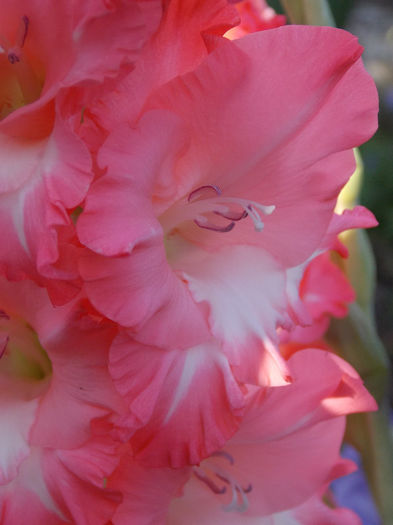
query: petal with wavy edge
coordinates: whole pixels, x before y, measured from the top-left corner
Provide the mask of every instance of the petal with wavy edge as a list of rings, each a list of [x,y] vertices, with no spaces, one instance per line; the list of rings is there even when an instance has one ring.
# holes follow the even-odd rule
[[[339,191],[354,170],[355,164],[351,148],[367,140],[376,129],[377,98],[374,84],[359,60],[362,49],[351,34],[332,28],[289,26],[253,34],[233,42],[221,43],[195,71],[171,82],[150,99],[148,107],[171,108],[190,125],[191,147],[182,161],[181,168],[189,191],[204,184],[217,184],[227,196],[247,198],[265,205],[276,205],[275,211],[264,219],[265,227],[262,234],[256,233],[250,221],[243,221],[228,235],[219,237],[213,232],[200,231],[197,227],[184,229],[183,235],[212,249],[223,244],[245,241],[260,245],[288,266],[296,265],[308,258],[319,245],[331,218]]]
[[[127,334],[120,334],[114,342],[110,354],[110,371],[118,390],[128,403],[130,413],[118,423],[127,426],[133,431],[137,429],[131,439],[131,444],[138,460],[149,466],[170,466],[178,468],[190,464],[195,464],[225,443],[237,429],[244,405],[244,395],[234,379],[226,358],[217,348],[214,343],[207,343],[185,350],[162,350],[158,348],[148,347],[135,342]]]

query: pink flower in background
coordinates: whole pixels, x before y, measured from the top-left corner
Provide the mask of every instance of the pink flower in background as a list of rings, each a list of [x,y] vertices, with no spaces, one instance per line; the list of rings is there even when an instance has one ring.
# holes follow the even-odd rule
[[[265,0],[244,0],[240,1],[236,0],[230,2],[234,3],[238,11],[241,18],[240,24],[227,32],[225,36],[230,39],[235,39],[257,31],[276,28],[286,24],[286,18],[284,15],[276,14],[273,8],[269,6]]]
[[[280,334],[282,342],[291,341],[309,344],[320,339],[328,328],[331,316],[338,318],[346,317],[348,310],[348,303],[353,302],[355,298],[354,292],[348,281],[339,268],[331,261],[329,252],[326,252],[312,260],[305,270],[300,286],[300,294],[301,300],[307,311],[311,319],[307,326],[296,326],[293,330],[288,333],[284,332]]]
[[[295,324],[285,329],[279,329],[280,343],[297,342],[302,346],[317,342],[324,334],[328,328],[331,316],[340,318],[346,316],[348,303],[354,302],[355,295],[347,279],[339,268],[330,259],[332,252],[344,258],[348,257],[348,250],[340,240],[339,235],[345,231],[360,228],[371,228],[378,224],[373,214],[362,206],[356,206],[352,209],[347,209],[341,214],[334,213],[325,235],[316,251],[303,263],[287,270],[287,293],[289,300],[290,309],[296,320]]]

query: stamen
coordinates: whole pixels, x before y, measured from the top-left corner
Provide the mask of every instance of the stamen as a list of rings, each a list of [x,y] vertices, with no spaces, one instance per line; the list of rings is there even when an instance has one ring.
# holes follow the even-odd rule
[[[13,47],[7,45],[4,50],[8,50],[7,55],[8,61],[13,64],[20,62],[22,49],[25,43],[28,32],[29,24],[29,18],[25,15],[22,16],[20,25],[18,30],[18,34],[16,40],[16,45]],[[2,41],[6,41],[3,38]]]
[[[196,198],[201,198],[207,189],[213,189],[218,198],[214,198],[205,199],[204,202],[210,202],[212,207],[211,211],[215,214],[231,221],[226,227],[219,226],[202,219],[200,215],[194,221],[199,227],[212,230],[212,231],[227,232],[232,230],[237,222],[249,216],[253,222],[255,230],[259,232],[263,230],[264,226],[260,214],[270,215],[275,209],[275,205],[265,206],[257,202],[249,201],[245,199],[222,196],[222,193],[219,187],[211,185],[209,186],[202,186],[191,192],[187,199],[189,203],[195,202]],[[242,211],[234,210],[227,206],[223,207],[220,203],[228,203],[242,207]]]
[[[218,226],[208,222],[208,220],[203,216],[199,216],[198,219],[194,219],[194,223],[201,228],[206,229],[213,231],[225,233],[230,231],[234,228],[235,224],[234,222],[229,223],[227,226],[223,227]]]
[[[188,196],[188,202],[192,202],[202,197],[205,192],[206,194],[206,190],[213,190],[217,196],[221,195],[221,190],[218,186],[214,185],[204,185],[192,191]]]
[[[188,220],[192,220],[198,227],[221,233],[228,232],[234,228],[236,223],[248,217],[252,220],[256,231],[262,231],[264,224],[261,218],[261,214],[270,215],[275,209],[275,205],[266,206],[256,202],[241,198],[223,196],[220,188],[215,185],[203,185],[190,192],[187,198],[187,207],[182,200],[170,208],[160,217],[160,221],[166,234],[170,232],[178,225]],[[231,222],[222,224],[214,220],[214,215]]]
[[[249,505],[247,495],[246,497],[246,492],[237,482],[233,480],[228,476],[216,472],[217,477],[226,483],[231,486],[232,492],[232,498],[231,502],[227,505],[223,506],[224,511],[230,511],[245,512],[248,508]],[[251,485],[247,486],[248,492],[250,492]]]
[[[9,51],[7,56],[8,60],[11,64],[16,64],[14,63],[20,62],[20,57],[13,51]]]
[[[4,319],[5,320],[10,320],[10,316],[3,310],[0,310],[0,320]]]
[[[218,487],[202,470],[197,468],[198,467],[194,467],[193,471],[195,475],[198,479],[204,483],[216,494],[223,494],[227,491],[225,486],[221,487]]]
[[[253,208],[251,205],[248,205],[247,207],[249,214],[249,215],[253,221],[256,231],[262,231],[264,226],[264,225],[259,215]]]
[[[226,483],[233,486],[238,492],[250,493],[251,492],[253,488],[251,482],[246,488],[242,487],[235,482],[232,481],[225,476],[221,475],[223,474],[216,473],[217,477]]]
[[[0,359],[2,358],[7,348],[7,346],[9,341],[9,337],[8,334],[0,344]]]
[[[236,486],[235,489],[237,490],[233,490],[233,497],[231,503],[222,507],[226,511],[236,511],[240,513],[244,512],[248,509],[249,505],[248,499],[246,495],[243,490]]]
[[[207,464],[209,471],[231,488],[232,498],[229,504],[222,506],[223,510],[228,511],[245,512],[248,508],[249,504],[247,494],[251,492],[253,487],[251,483],[244,489],[233,477],[228,474],[226,470],[219,467],[216,462],[212,463],[208,461]],[[226,491],[226,486],[219,487],[201,467],[194,467],[194,473],[198,479],[202,481],[216,494],[224,494]],[[233,466],[235,462],[233,457],[228,452],[220,450],[213,453],[211,457],[223,458],[228,461]]]
[[[230,464],[233,465],[234,465],[234,457],[227,452],[222,450],[219,451],[217,451],[211,454],[211,457],[221,457],[227,459]]]
[[[29,18],[25,15],[23,15],[21,20],[22,24],[21,22],[19,29],[19,33],[16,41],[18,47],[23,48],[28,33],[29,25]]]
[[[260,212],[266,215],[270,215],[275,209],[275,205],[267,206],[263,205],[257,202],[249,201],[246,199],[226,197],[222,197],[220,200],[223,202],[233,203],[238,205],[243,208],[243,215],[239,218],[244,218],[248,216],[253,220],[255,231],[262,231],[264,225],[261,219]]]
[[[245,218],[248,216],[248,212],[246,211],[236,213],[231,211],[228,207],[227,210],[224,214],[224,212],[216,211],[214,213],[229,220],[236,221],[236,222]]]

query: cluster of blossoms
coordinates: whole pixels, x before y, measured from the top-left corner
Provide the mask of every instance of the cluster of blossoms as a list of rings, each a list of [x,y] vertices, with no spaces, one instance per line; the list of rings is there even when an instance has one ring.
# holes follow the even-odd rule
[[[374,226],[374,216],[361,206],[335,215],[336,197],[356,167],[352,149],[368,139],[376,129],[377,100],[374,85],[361,64],[361,48],[352,34],[330,28],[285,26],[267,7],[216,0],[1,0],[0,35],[0,222],[0,520],[2,525],[98,525],[188,525],[221,524],[312,525],[360,523],[352,511],[324,504],[330,481],[353,470],[352,462],[339,458],[347,414],[377,409],[355,370],[328,348],[322,340],[331,316],[344,316],[353,293],[343,274],[330,262],[329,251],[346,252],[336,236],[345,229]],[[247,22],[228,38],[225,33],[239,23],[239,14],[248,14]]]

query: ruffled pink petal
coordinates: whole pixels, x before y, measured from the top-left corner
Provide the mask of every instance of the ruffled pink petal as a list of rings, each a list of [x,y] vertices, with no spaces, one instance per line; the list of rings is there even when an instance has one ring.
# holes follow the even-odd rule
[[[115,468],[118,462],[115,445],[111,439],[103,437],[91,440],[82,447],[74,450],[52,450],[48,449],[44,452],[42,460],[42,467],[46,484],[53,498],[61,512],[69,521],[83,525],[88,525],[92,523],[105,523],[110,519],[121,500],[121,496],[119,492],[106,488],[106,480]]]
[[[355,299],[354,292],[348,281],[338,266],[332,263],[330,259],[329,253],[325,253],[312,260],[306,268],[301,284],[300,291],[302,308],[306,309],[311,319],[305,321],[306,326],[297,326],[287,334],[281,334],[282,341],[286,342],[289,340],[304,343],[311,343],[320,339],[327,329],[330,321],[330,316],[341,318],[347,314],[348,309],[347,305]]]
[[[23,141],[19,144],[20,157],[15,150],[13,157],[16,172],[27,173],[28,177],[16,192],[4,193],[0,196],[2,221],[4,226],[1,231],[2,240],[0,254],[0,260],[6,274],[13,279],[19,279],[28,276],[43,285],[46,278],[70,281],[69,287],[75,287],[73,282],[78,276],[75,260],[67,256],[58,264],[61,239],[64,238],[63,229],[70,230],[72,236],[73,226],[65,209],[74,207],[82,201],[93,176],[89,173],[91,164],[90,157],[85,147],[73,134],[62,121],[58,120],[50,138],[44,141],[31,142],[31,157],[29,161],[25,158]]]
[[[190,469],[186,467],[181,469],[159,468],[144,468],[136,462],[130,453],[125,453],[122,458],[119,466],[108,481],[108,487],[122,491],[123,500],[112,519],[113,525],[128,525],[132,520],[139,525],[149,525],[165,523],[169,505],[171,501],[177,494],[190,475]]]
[[[348,281],[338,267],[330,261],[329,255],[325,254],[314,259],[308,266],[303,279],[302,288],[303,299],[307,304],[308,308],[314,319],[318,319],[322,315],[328,313],[337,317],[344,317],[347,312],[347,304],[351,302],[355,299],[355,295]]]
[[[112,384],[107,365],[109,347],[116,333],[113,327],[107,323],[95,320],[82,310],[74,306],[74,311],[65,319],[64,324],[58,331],[45,335],[40,339],[51,360],[52,368],[52,375],[49,389],[42,398],[31,436],[31,443],[36,446],[58,448],[74,448],[82,445],[91,436],[91,422],[98,418],[110,417],[114,413],[122,413],[124,407]]]
[[[145,41],[153,32],[161,15],[161,2],[152,0],[148,2],[150,9],[146,9],[142,2],[128,2],[116,1],[109,5],[97,0],[81,3],[74,0],[69,1],[61,0],[55,4],[47,0],[19,0],[4,6],[0,32],[13,43],[22,16],[27,16],[29,20],[28,32],[22,49],[27,55],[29,60],[38,58],[44,70],[45,82],[41,98],[47,100],[55,95],[61,87],[73,85],[89,80],[97,82],[117,73],[123,61],[133,62]]]
[[[361,379],[354,369],[343,360],[330,352],[313,349],[306,349],[295,353],[289,360],[288,365],[293,382],[287,386],[271,388],[265,392],[261,390],[250,404],[251,408],[245,417],[245,422],[232,440],[237,443],[248,440],[250,435],[258,435],[264,439],[277,439],[281,436],[289,434],[298,428],[312,426],[323,420],[355,412],[375,410],[377,407],[375,401],[365,388]],[[258,405],[264,413],[263,420],[259,416]]]
[[[142,57],[140,68],[147,70],[155,82],[149,83],[149,77],[143,78],[148,88],[163,84],[175,77],[195,68],[200,61],[207,55],[207,51],[205,39],[209,36],[222,34],[239,20],[235,9],[223,0],[210,0],[202,2],[194,0],[185,3],[180,0],[173,0],[167,4],[161,24],[155,36],[149,44]],[[161,53],[162,59],[157,65],[157,51]]]
[[[87,78],[101,83],[105,78],[118,75],[120,66],[127,65],[129,69],[138,57],[142,47],[157,27],[162,15],[162,6],[160,0],[138,0],[133,2],[123,1],[114,1],[110,5],[94,0],[87,2],[73,2],[73,19],[78,22],[74,26],[72,35],[73,43],[72,49],[74,61],[66,77],[62,81],[63,85],[73,85]]]
[[[1,308],[20,324],[9,325],[10,353],[19,348],[34,362],[36,353],[46,353],[45,361],[48,377],[43,381],[16,381],[5,368],[3,382],[8,381],[4,389],[9,394],[2,397],[14,406],[13,412],[26,411],[25,417],[16,419],[25,429],[23,436],[26,441],[28,432],[28,445],[57,448],[67,448],[79,446],[91,436],[91,421],[123,410],[123,405],[114,388],[108,369],[108,350],[117,331],[112,324],[92,317],[78,301],[63,307],[54,308],[49,299],[46,291],[30,281],[11,283],[2,278],[0,284]],[[7,367],[5,354],[0,362],[0,368]],[[7,325],[14,321],[3,320],[2,330],[7,330]],[[10,414],[8,420],[11,424],[13,420]],[[19,443],[15,435],[14,444]],[[28,416],[29,409],[34,415]]]
[[[142,118],[137,129],[132,129],[127,123],[114,130],[101,149],[98,158],[100,166],[107,169],[107,173],[92,186],[87,197],[83,212],[78,220],[77,228],[79,237],[82,243],[97,253],[110,256],[130,253],[137,243],[160,237],[162,243],[162,229],[154,214],[152,201],[154,181],[158,173],[162,173],[165,179],[171,178],[178,158],[185,143],[184,128],[176,117],[168,112],[156,111],[147,114]]]
[[[91,160],[86,147],[71,131],[76,114],[80,119],[83,107],[94,98],[97,86],[118,75],[124,66],[129,71],[141,47],[157,26],[162,12],[161,2],[154,0],[147,2],[115,2],[111,5],[92,0],[86,3],[61,1],[56,3],[19,0],[4,7],[0,28],[0,33],[12,43],[17,39],[17,27],[25,20],[26,32],[22,47],[20,63],[14,67],[24,67],[35,80],[26,81],[26,87],[31,83],[43,88],[32,101],[25,99],[25,105],[16,109],[0,122],[0,149],[8,150],[5,159],[13,157],[12,167],[6,160],[0,172],[0,182],[4,229],[2,246],[8,245],[8,237],[13,237],[10,250],[0,253],[0,260],[8,277],[20,279],[27,276],[44,285],[46,279],[61,281],[48,286],[56,303],[68,301],[78,289],[74,247],[61,246],[62,229],[73,229],[67,212],[82,202],[92,179]],[[17,69],[5,72],[12,77]],[[59,254],[62,253],[62,262],[58,264]],[[37,270],[43,277],[34,274]],[[25,82],[21,79],[22,90]],[[18,189],[18,193],[8,193]]]
[[[223,244],[245,241],[259,244],[287,265],[292,266],[304,261],[318,247],[330,221],[339,191],[354,170],[354,160],[351,148],[369,138],[376,129],[377,99],[374,84],[365,71],[359,59],[362,50],[353,36],[340,30],[329,28],[290,26],[250,35],[233,43],[220,44],[194,72],[168,84],[149,103],[149,107],[171,108],[189,124],[193,141],[180,166],[189,191],[204,184],[217,184],[227,196],[250,199],[265,205],[276,205],[275,211],[264,219],[266,229],[261,233],[255,232],[251,221],[245,220],[226,236],[190,227],[182,230],[183,235],[212,249]]]
[[[347,312],[347,304],[351,302],[355,299],[355,294],[348,281],[340,269],[330,261],[329,254],[325,254],[318,257],[311,262],[307,268],[302,283],[302,297],[314,319],[318,319],[322,315],[328,313],[336,317],[344,317]]]
[[[41,525],[45,522],[45,525],[67,525],[68,521],[56,515],[55,513],[48,510],[41,504],[37,496],[25,489],[20,489],[16,494],[10,493],[5,494],[0,503],[0,513],[3,525],[18,525],[26,520],[26,510],[28,507],[29,525]]]
[[[348,250],[337,238],[338,235],[343,232],[351,229],[364,228],[371,228],[377,226],[378,222],[372,212],[363,206],[356,206],[352,209],[346,209],[340,214],[334,214],[329,225],[328,229],[319,249],[322,251],[329,249],[333,249],[339,252],[344,257],[348,255]]]
[[[262,390],[251,395],[247,411],[238,431],[225,446],[224,451],[234,458],[234,464],[227,468],[230,476],[243,486],[252,485],[253,490],[247,494],[249,504],[248,515],[266,515],[299,505],[325,484],[352,467],[343,463],[338,469],[339,451],[345,426],[343,415],[356,411],[375,410],[377,406],[352,367],[330,353],[310,349],[295,353],[288,363],[293,380],[291,385]],[[222,469],[222,459],[210,458],[207,463],[216,465]]]
[[[0,189],[2,193],[10,192],[20,188],[22,184],[26,183],[36,170],[47,145],[47,140],[37,140],[19,139],[2,133],[0,136],[0,153],[3,160],[0,167]]]
[[[59,508],[50,493],[43,477],[40,451],[33,449],[29,457],[22,464],[19,470],[19,475],[11,486],[0,487],[0,514],[3,525],[18,525],[26,520],[26,509],[28,508],[29,523],[33,525],[41,525],[44,523],[50,525],[66,525],[69,521]]]
[[[144,48],[133,72],[127,76],[117,89],[116,98],[108,93],[93,110],[96,117],[104,128],[113,129],[126,119],[132,122],[138,117],[149,94],[159,87],[175,77],[193,69],[205,58],[208,53],[207,39],[220,35],[238,22],[238,16],[235,9],[224,0],[210,0],[201,2],[197,0],[190,0],[186,2],[179,0],[172,0],[165,4],[162,18],[158,29]],[[133,96],[128,96],[131,91]]]
[[[103,479],[113,472],[118,463],[117,444],[109,437],[112,426],[109,418],[122,412],[124,405],[115,390],[107,368],[109,347],[116,332],[112,324],[89,315],[78,302],[54,309],[45,290],[30,281],[11,283],[2,278],[0,282],[1,305],[3,313],[1,329],[9,333],[9,345],[0,361],[0,375],[3,394],[3,455],[0,459],[3,510],[1,515],[4,522],[17,525],[19,516],[18,509],[22,498],[32,502],[31,523],[62,523],[71,521],[77,523],[99,523],[100,513],[109,520],[119,501],[119,495],[105,489]],[[36,375],[23,377],[28,365],[35,366]],[[19,350],[21,363],[9,359]]]
[[[135,342],[125,334],[120,334],[114,342],[110,355],[110,371],[119,392],[127,401],[130,413],[120,421],[120,425],[126,425],[132,431],[140,427],[131,438],[131,443],[137,459],[150,466],[166,466],[179,467],[189,464],[195,464],[225,443],[237,428],[244,404],[244,397],[232,374],[225,356],[219,351],[214,343],[208,343],[184,350],[162,350],[158,348],[144,346]]]
[[[336,364],[342,371],[342,379],[334,393],[323,401],[322,406],[323,411],[323,416],[321,417],[343,415],[360,412],[374,411],[378,409],[377,403],[364,386],[363,381],[354,368],[348,363],[337,355],[332,354],[332,358]],[[318,417],[316,413],[314,417]]]
[[[140,340],[149,344],[167,345],[170,334],[166,328],[167,321],[179,323],[180,333],[206,331],[203,327],[205,323],[185,286],[173,273],[168,264],[164,246],[162,229],[154,214],[152,203],[153,180],[157,173],[167,173],[171,178],[175,163],[184,143],[184,138],[179,127],[178,120],[166,112],[148,113],[142,120],[138,131],[125,126],[111,135],[99,154],[103,167],[108,167],[108,172],[91,187],[85,209],[78,221],[78,231],[80,240],[91,249],[103,256],[89,252],[81,259],[79,267],[89,298],[98,310],[113,320],[125,326],[141,328],[154,314],[154,330],[147,329],[139,333]],[[187,346],[195,344],[189,339]]]
[[[89,298],[97,310],[123,326],[137,328],[139,336],[143,342],[166,347],[168,340],[178,340],[181,345],[186,344],[189,336],[191,344],[194,338],[199,339],[198,330],[206,331],[205,322],[185,285],[177,278],[168,265],[162,243],[156,241],[139,244],[129,256],[108,258],[89,253],[80,262],[81,274],[85,281],[85,288]],[[172,322],[181,329],[177,335],[167,329]],[[152,326],[156,327],[154,331],[149,330]],[[151,319],[151,324],[145,324]]]
[[[3,313],[7,316],[14,316],[25,321],[34,331],[28,330],[32,340],[34,332],[39,333],[43,339],[56,333],[63,328],[70,311],[70,306],[62,308],[54,308],[49,299],[46,291],[38,286],[32,281],[24,280],[20,282],[11,282],[2,276],[0,278],[0,307]],[[24,324],[22,321],[22,329]]]
[[[116,446],[110,438],[99,437],[91,440],[82,447],[74,450],[43,449],[32,448],[29,456],[20,466],[17,477],[12,484],[0,488],[0,510],[2,521],[5,525],[18,525],[26,519],[26,502],[30,503],[29,514],[29,523],[36,525],[46,524],[61,525],[71,522],[86,525],[93,523],[105,523],[110,519],[121,500],[120,492],[105,487],[107,479],[117,465],[118,461]]]

